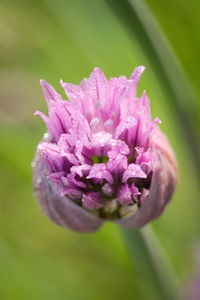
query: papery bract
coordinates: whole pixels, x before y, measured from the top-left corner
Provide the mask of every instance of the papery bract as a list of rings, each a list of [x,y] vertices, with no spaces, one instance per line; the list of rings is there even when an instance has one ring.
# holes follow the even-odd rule
[[[90,232],[95,230],[102,224],[103,220],[113,220],[125,226],[135,228],[140,227],[160,215],[173,193],[176,181],[176,162],[171,148],[165,137],[160,131],[157,124],[161,121],[157,118],[151,121],[149,99],[144,91],[139,99],[136,95],[137,84],[144,69],[141,65],[135,69],[129,80],[124,76],[107,80],[101,69],[95,68],[88,79],[84,79],[79,86],[61,81],[62,86],[69,100],[65,100],[45,81],[41,81],[43,93],[48,105],[48,117],[40,112],[34,113],[41,116],[47,126],[48,132],[38,146],[36,157],[33,163],[34,169],[34,180],[36,193],[43,210],[55,223],[82,232]]]

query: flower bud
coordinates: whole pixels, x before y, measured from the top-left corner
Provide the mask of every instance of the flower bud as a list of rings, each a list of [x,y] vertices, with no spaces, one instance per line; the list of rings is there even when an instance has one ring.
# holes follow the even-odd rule
[[[33,163],[35,191],[40,204],[44,212],[57,224],[79,232],[91,232],[97,230],[105,220],[111,220],[126,227],[139,228],[160,215],[173,193],[177,179],[176,162],[173,152],[166,138],[158,128],[159,119],[151,120],[149,101],[145,91],[138,99],[136,95],[137,84],[145,67],[136,67],[129,80],[124,76],[107,80],[101,69],[95,68],[88,79],[84,79],[79,86],[60,81],[62,86],[68,98],[67,102],[45,81],[41,81],[43,93],[48,105],[48,117],[40,112],[36,112],[45,122],[48,132],[38,146],[36,156]]]

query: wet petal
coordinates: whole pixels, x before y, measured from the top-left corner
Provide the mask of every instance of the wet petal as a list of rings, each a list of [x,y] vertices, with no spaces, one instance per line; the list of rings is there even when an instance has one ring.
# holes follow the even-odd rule
[[[101,163],[98,164],[94,164],[91,169],[89,175],[87,177],[88,179],[93,178],[101,181],[103,179],[107,180],[111,185],[113,183],[113,179],[111,173],[107,170],[106,165],[107,164]]]
[[[144,72],[145,68],[144,66],[139,66],[137,67],[136,67],[131,75],[130,79],[133,80],[133,83],[135,87],[138,83],[143,72]]]
[[[42,88],[43,94],[48,104],[52,101],[60,101],[62,98],[61,97],[56,91],[49,83],[44,80],[40,80],[40,83]]]
[[[140,166],[136,164],[132,163],[133,164],[129,164],[127,170],[125,170],[124,174],[123,172],[122,182],[124,183],[130,178],[146,178],[147,176],[142,170]]]
[[[77,174],[81,177],[83,176],[87,176],[89,172],[91,169],[91,165],[86,164],[82,164],[82,165],[70,167],[72,168],[70,170],[72,174]]]
[[[40,153],[44,160],[48,166],[49,169],[53,171],[51,172],[58,172],[62,170],[63,170],[63,162],[64,164],[62,157],[60,156],[59,149],[57,145],[57,144],[48,143],[46,142],[42,142],[44,143],[40,143],[37,148],[37,152]]]

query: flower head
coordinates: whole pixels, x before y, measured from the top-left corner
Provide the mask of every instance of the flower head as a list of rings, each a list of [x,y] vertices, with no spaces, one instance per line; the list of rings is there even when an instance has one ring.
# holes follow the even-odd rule
[[[124,76],[107,80],[101,69],[95,68],[88,79],[84,79],[79,85],[60,82],[68,98],[68,101],[62,99],[61,95],[56,92],[53,87],[41,79],[42,90],[48,106],[49,113],[48,117],[40,112],[34,113],[41,116],[47,126],[48,132],[38,146],[34,166],[35,187],[38,198],[45,213],[56,223],[74,230],[84,232],[94,231],[102,224],[103,220],[113,220],[127,227],[140,227],[155,217],[159,216],[172,195],[176,180],[176,165],[173,153],[166,139],[157,126],[161,122],[158,118],[151,120],[149,101],[145,91],[138,99],[136,92],[137,84],[145,68],[141,66],[135,69],[129,80]]]

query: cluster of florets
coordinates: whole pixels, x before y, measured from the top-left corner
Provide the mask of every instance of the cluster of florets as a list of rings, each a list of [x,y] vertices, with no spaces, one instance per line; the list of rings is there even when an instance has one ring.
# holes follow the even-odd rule
[[[154,147],[156,143],[153,138],[159,131],[157,124],[161,121],[157,118],[152,121],[150,112],[149,101],[145,90],[139,99],[136,94],[137,83],[145,67],[136,67],[129,80],[124,76],[107,80],[101,69],[95,68],[88,79],[84,79],[79,86],[60,81],[69,101],[64,100],[48,83],[42,80],[41,84],[48,107],[48,117],[39,111],[35,113],[41,116],[47,126],[48,132],[37,148],[38,155],[46,170],[46,180],[56,188],[60,197],[65,197],[83,209],[98,217],[105,219],[116,219],[135,214],[148,201],[153,174],[155,170],[155,154]]]

